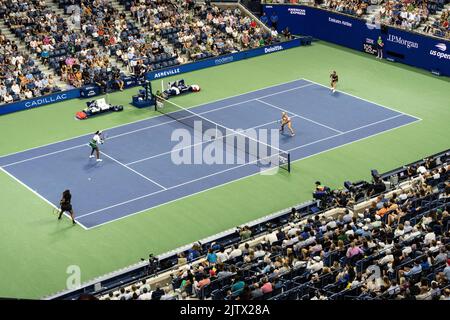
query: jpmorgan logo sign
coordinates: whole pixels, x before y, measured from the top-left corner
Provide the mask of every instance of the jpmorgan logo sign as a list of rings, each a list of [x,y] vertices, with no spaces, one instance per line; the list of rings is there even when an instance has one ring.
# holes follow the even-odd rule
[[[401,45],[407,47],[408,49],[413,48],[417,49],[418,47],[419,49],[419,44],[416,42],[410,41],[402,38],[402,37],[389,34],[387,40],[387,41]]]

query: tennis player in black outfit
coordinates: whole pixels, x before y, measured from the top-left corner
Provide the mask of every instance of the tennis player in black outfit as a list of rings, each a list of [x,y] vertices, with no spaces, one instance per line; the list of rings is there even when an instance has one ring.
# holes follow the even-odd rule
[[[333,71],[330,75],[331,83],[331,89],[333,93],[336,91],[336,87],[338,80],[338,76],[336,72],[337,71]]]
[[[69,212],[72,219],[73,224],[75,224],[74,214],[73,209],[71,203],[71,195],[70,190],[65,190],[62,195],[62,197],[60,201],[60,213],[58,217],[58,220],[61,219],[63,213],[65,212]]]

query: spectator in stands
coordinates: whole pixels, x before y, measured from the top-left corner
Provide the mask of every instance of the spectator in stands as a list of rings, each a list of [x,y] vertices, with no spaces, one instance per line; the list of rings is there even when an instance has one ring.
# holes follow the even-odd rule
[[[219,251],[218,253],[217,251],[216,258],[218,263],[222,263],[226,262],[229,258],[227,253],[225,252],[225,248],[222,246]]]
[[[146,287],[144,287],[141,292],[141,293],[138,298],[138,300],[151,300],[152,295],[148,290]]]
[[[251,238],[252,233],[249,227],[248,226],[244,226],[241,230],[241,228],[238,228],[240,237],[241,237],[241,241],[244,241],[249,239],[250,238]]]
[[[200,275],[201,279],[197,282],[194,283],[194,292],[195,292],[198,297],[200,293],[200,292],[203,288],[211,283],[211,281],[208,275],[204,274]]]
[[[161,298],[165,293],[165,291],[161,288],[159,284],[157,284],[155,289],[152,293],[151,296],[151,300],[160,300]]]
[[[448,282],[449,281],[450,283],[450,259],[447,259],[447,263],[445,269],[444,267],[443,273],[445,276]]]
[[[161,296],[159,300],[176,300],[176,297],[172,294],[167,289],[163,289],[164,294]]]
[[[238,244],[235,244],[233,249],[230,253],[228,257],[230,258],[228,259],[232,259],[237,258],[242,256],[242,250],[240,249]]]
[[[231,291],[228,293],[233,296],[237,296],[241,294],[245,286],[245,282],[242,279],[242,274],[243,273],[239,272],[233,277],[232,283],[233,282],[232,286],[231,287]]]
[[[215,252],[214,252],[212,248],[211,247],[208,251],[207,257],[206,257],[208,262],[209,262],[210,265],[215,265],[217,262],[217,256]]]

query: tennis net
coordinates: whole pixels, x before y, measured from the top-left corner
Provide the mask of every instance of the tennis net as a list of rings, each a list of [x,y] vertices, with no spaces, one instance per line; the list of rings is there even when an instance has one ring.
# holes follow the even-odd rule
[[[228,145],[239,151],[243,152],[249,155],[249,163],[255,163],[261,166],[272,168],[276,166],[289,172],[291,168],[290,163],[290,156],[289,152],[284,151],[243,133],[244,131],[237,131],[224,126],[212,121],[205,117],[168,100],[163,98],[158,98],[155,107],[156,111],[169,117],[193,129],[202,135],[203,142],[205,137],[209,137],[208,141],[212,141],[223,140]]]

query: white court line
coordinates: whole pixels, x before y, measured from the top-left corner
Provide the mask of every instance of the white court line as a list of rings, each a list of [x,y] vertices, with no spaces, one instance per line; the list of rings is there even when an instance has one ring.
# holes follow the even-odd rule
[[[238,105],[254,101],[268,97],[277,95],[292,91],[301,89],[315,84],[311,83],[310,83],[308,84],[297,87],[280,91],[274,93],[259,97],[250,99],[244,101],[231,104],[221,107],[206,111],[197,113],[198,114],[202,115],[210,113],[224,109]],[[205,104],[203,105],[207,105],[209,104]]]
[[[257,101],[258,99],[276,95],[284,93],[290,91],[301,89],[308,86],[315,85],[311,83],[306,85],[305,85],[285,90],[275,93],[256,98],[251,99],[232,104],[226,105],[221,107],[206,111],[195,113],[199,115],[202,115],[225,109],[242,104],[249,103],[247,102]],[[116,138],[137,132],[149,129],[171,123],[180,122],[177,120],[172,120],[146,127],[145,127],[115,135],[108,138],[108,139],[112,139]],[[188,116],[180,118],[180,120],[187,119],[193,117],[193,114]],[[197,107],[192,107],[188,110],[190,110]],[[206,117],[205,119],[212,121]],[[177,110],[173,112],[178,112]]]
[[[196,195],[236,182],[260,174],[259,172],[249,175],[209,188],[175,199],[152,207],[147,208],[143,210],[111,220],[104,222],[88,228],[88,230],[94,229],[103,225],[120,220],[142,213],[146,212],[151,209],[155,209],[162,206]],[[402,127],[410,125],[423,120],[419,119],[418,120],[410,122],[406,124],[393,128],[365,137],[356,140],[328,149],[292,161],[292,163],[307,159],[345,146],[360,141],[391,131],[395,130]]]
[[[144,195],[136,198],[132,199],[104,208],[93,211],[79,216],[79,218],[85,217],[96,213],[116,207],[148,197],[162,192],[167,191],[198,181],[226,172],[245,166],[254,164],[260,161],[259,159],[252,161],[230,168],[226,169],[207,175],[198,178],[170,187],[166,188],[166,190],[161,190]],[[271,169],[260,170],[259,173],[273,169],[274,168],[269,168]]]
[[[260,91],[267,89],[285,85],[291,83],[302,80],[311,83],[308,85],[314,84],[325,87],[327,87],[319,83],[303,78],[279,84],[278,84],[255,90],[244,93],[237,94],[233,96],[229,96],[225,98],[214,100],[190,107],[193,108],[210,104],[220,101],[226,100],[230,98],[255,92]],[[70,138],[40,146],[16,152],[8,154],[1,157],[6,157],[12,155],[47,146],[70,140],[83,137],[88,137],[90,134],[84,134],[79,136]],[[357,99],[363,100],[370,103],[377,105],[414,118],[419,120],[423,120],[422,119],[379,104],[373,102],[344,92],[340,91],[341,92]],[[324,151],[310,156],[314,156],[318,154],[332,150],[336,148],[344,146],[350,143],[352,143],[386,132],[402,127],[403,125],[391,129],[380,132],[376,134],[365,137]],[[154,118],[158,118],[157,117],[146,118],[148,119],[142,119],[129,123],[111,127],[104,130],[109,130],[114,128],[123,127],[131,124],[148,121],[148,120]],[[87,229],[89,229],[130,216],[128,215],[123,217],[106,222]],[[206,111],[207,113],[217,111],[219,108],[214,110]],[[224,184],[209,188],[212,189],[223,185]],[[293,162],[305,159],[303,158],[293,161]],[[230,183],[241,179],[239,179],[228,182]],[[206,189],[200,192],[208,191],[209,189]],[[187,197],[196,194],[196,193],[186,196]],[[288,89],[289,90],[294,90],[298,88]],[[177,201],[183,198],[180,198],[173,201]],[[176,121],[170,121],[163,124],[172,122]],[[352,131],[359,129],[357,128],[351,130]],[[406,124],[407,125],[415,122],[416,121]],[[74,148],[82,146],[82,145],[74,147]],[[150,208],[143,210],[144,212]],[[130,214],[133,215],[140,212]],[[248,176],[241,178],[245,178],[250,176]],[[246,103],[244,102],[238,104]],[[274,95],[279,93],[275,93]]]
[[[34,190],[19,179],[1,167],[0,166],[0,170],[21,185],[45,202],[51,206],[53,208],[60,209],[50,201]],[[75,221],[76,221],[78,225],[80,225],[83,229],[88,230],[88,228],[81,223],[78,222],[78,217],[75,217]],[[71,217],[66,212],[62,213],[67,217]]]
[[[204,141],[194,144],[189,145],[184,147],[173,149],[173,150],[162,153],[148,157],[138,160],[132,162],[126,163],[127,166],[131,165],[162,156],[175,152],[177,152],[185,149],[189,149],[196,146],[211,142],[212,141],[219,140],[217,139],[213,139],[215,140]],[[253,127],[245,129],[239,130],[241,131],[236,131],[237,133],[241,133],[244,135],[245,131],[255,129],[269,125],[275,123],[279,122],[277,121],[273,121]],[[222,136],[220,139],[226,138],[228,136]],[[230,136],[235,135],[235,133],[231,133],[233,134],[227,135]],[[295,115],[291,118],[295,118],[296,116]]]
[[[271,107],[294,115],[300,118],[310,122],[326,128],[339,133],[343,133],[343,131],[341,131],[326,125],[313,120],[299,115],[290,111],[286,110],[282,108],[267,102],[257,99],[255,100],[257,101]]]
[[[367,127],[373,126],[373,125],[388,121],[405,115],[399,114],[392,117],[377,121],[360,127],[349,130],[348,131],[337,134],[311,142],[301,146],[290,149],[287,151],[290,152],[296,150],[301,149],[308,146],[334,138],[340,136],[356,131],[360,130]],[[377,134],[386,132],[392,129],[382,131],[378,133]],[[401,127],[402,126],[400,126],[393,128],[393,129]],[[376,135],[375,133],[374,135],[367,136],[370,137]],[[357,140],[351,142],[354,142],[359,141],[359,139]],[[343,146],[342,144],[338,147]],[[411,122],[412,123],[416,121]],[[328,149],[331,150],[333,149]]]
[[[336,91],[348,96],[367,102],[386,109],[409,116],[415,118],[419,120],[423,120],[423,119],[395,109],[390,107],[385,106],[381,104],[365,99],[340,90],[336,90]],[[309,82],[329,89],[329,87],[325,85],[319,83],[305,78],[301,78],[301,80],[307,81]]]
[[[228,96],[224,98],[220,98],[189,107],[189,109],[207,105],[215,103],[239,96],[244,95],[277,87],[277,86],[281,86],[292,83],[302,81],[309,81],[303,78],[301,78],[278,84],[276,84],[257,89],[234,95]],[[92,134],[88,133],[61,140],[30,148],[0,156],[2,158],[29,151],[32,150],[37,149],[56,144],[84,137],[88,137]],[[162,116],[156,115],[148,118],[141,119],[124,124],[122,124],[103,129],[102,130],[104,131],[127,126],[129,125],[147,121]]]
[[[417,119],[417,120],[409,122],[405,124],[395,127],[364,137],[360,138],[356,140],[345,143],[341,145],[336,146],[332,148],[324,150],[314,154],[309,155],[299,159],[297,159],[291,162],[297,162],[297,161],[306,159],[335,149],[360,141],[377,136],[378,135],[386,133],[397,129],[406,126],[422,121],[421,119]],[[289,152],[294,151],[301,148],[302,147],[307,146],[305,145],[303,146],[302,146],[290,149]],[[405,116],[405,114],[400,114],[402,115],[397,115],[391,118],[386,119],[385,121],[389,120],[396,117]],[[333,138],[339,136],[346,134],[344,133],[345,134],[340,134],[328,137],[327,139]],[[326,139],[320,139],[313,143],[321,142],[325,140],[327,140]],[[349,131],[349,132],[357,130],[358,128],[354,129]],[[367,127],[371,125],[367,125],[363,127]],[[385,122],[383,121],[378,121],[378,123],[381,122]]]
[[[83,146],[88,146],[86,143],[85,144],[79,145],[72,147],[67,148],[52,152],[45,154],[22,160],[11,163],[1,166],[0,167],[6,168],[7,167],[34,160],[44,157],[60,153],[78,148],[82,147]]]
[[[103,155],[117,163],[122,166],[136,174],[149,181],[165,190],[167,190],[167,188],[153,180],[149,178],[135,170],[129,167],[125,164],[114,158],[103,152],[102,151],[102,155]]]
[[[253,101],[258,101],[259,98],[263,98],[280,94],[290,91],[301,89],[315,84],[310,83],[310,84],[305,85],[289,89],[275,93],[266,95],[261,97],[247,100],[241,102],[228,105],[218,108],[199,113],[196,114],[200,115],[211,113],[220,110],[228,108]],[[78,148],[83,146],[87,144],[81,144],[76,146],[59,150],[45,154],[30,158],[18,161],[1,166],[6,167],[11,166],[44,157],[56,154],[77,148]],[[164,122],[130,131],[108,137],[108,140],[124,136],[138,132],[146,130],[172,123],[180,122],[177,120],[170,120]],[[195,115],[191,115],[186,117],[180,118],[180,120],[187,119],[192,117]],[[163,114],[159,117],[165,117]],[[88,136],[89,135],[84,135],[80,137]],[[102,131],[110,130],[106,129]],[[76,137],[72,139],[77,139]],[[26,152],[26,150],[21,152]],[[129,125],[127,124],[122,126]],[[3,157],[10,156],[8,155]]]
[[[153,209],[170,203],[176,201],[223,186],[261,173],[262,172],[257,172],[257,173],[249,175],[209,188],[200,191],[192,194],[169,201],[153,207],[147,208],[138,212],[123,216],[89,228],[92,229],[108,223],[112,222],[141,213],[150,209]],[[323,139],[317,140],[307,144],[287,150],[289,152],[305,147],[349,133],[377,124],[391,120],[398,117],[403,116],[403,114],[399,114],[392,117],[378,121],[356,128],[352,129],[347,132],[336,134]],[[296,162],[314,156],[354,143],[358,141],[364,140],[399,128],[416,122],[418,121],[413,121],[406,124],[376,133],[338,146],[321,151],[293,161],[291,162]],[[148,197],[149,197],[162,192],[166,190],[162,190],[144,195],[137,198],[128,200],[124,202],[91,212],[80,216],[79,218],[98,213],[103,211]],[[249,162],[235,167],[224,170],[190,181],[182,183],[182,184],[170,187],[167,190],[174,189],[181,186],[209,177],[247,165],[256,163]]]

